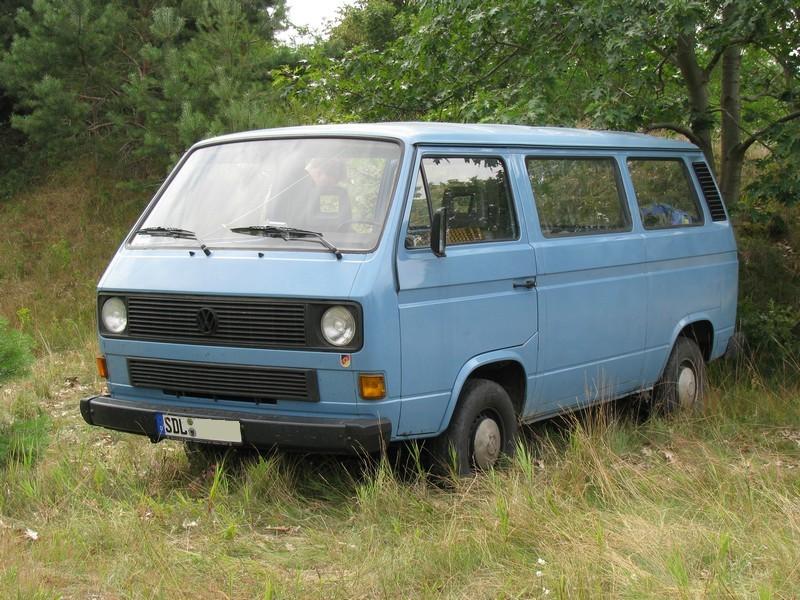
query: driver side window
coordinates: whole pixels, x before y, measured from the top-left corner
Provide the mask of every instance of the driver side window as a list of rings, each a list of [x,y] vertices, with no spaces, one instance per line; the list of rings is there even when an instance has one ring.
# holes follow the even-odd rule
[[[517,223],[504,164],[500,158],[466,157],[429,157],[422,160],[415,188],[405,245],[408,249],[429,247],[430,241],[431,215],[441,207],[446,207],[448,215],[447,244],[453,245],[518,239]]]

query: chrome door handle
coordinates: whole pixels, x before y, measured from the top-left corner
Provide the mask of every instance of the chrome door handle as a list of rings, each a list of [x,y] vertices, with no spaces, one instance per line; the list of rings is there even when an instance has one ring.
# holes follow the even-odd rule
[[[536,287],[536,279],[535,278],[531,279],[528,279],[521,283],[514,283],[513,286],[515,288],[521,288],[532,289]]]

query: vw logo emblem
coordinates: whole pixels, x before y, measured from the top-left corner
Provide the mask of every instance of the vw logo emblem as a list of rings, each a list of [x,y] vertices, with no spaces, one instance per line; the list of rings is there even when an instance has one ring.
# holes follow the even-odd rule
[[[209,308],[203,308],[198,311],[196,319],[199,332],[205,335],[213,335],[216,331],[218,327],[218,318],[215,312]]]

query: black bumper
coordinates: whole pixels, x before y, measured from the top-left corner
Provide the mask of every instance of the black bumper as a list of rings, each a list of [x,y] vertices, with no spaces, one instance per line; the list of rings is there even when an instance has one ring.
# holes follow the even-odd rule
[[[160,441],[155,418],[157,413],[166,413],[174,415],[234,420],[240,421],[243,445],[260,448],[280,447],[284,449],[317,452],[352,453],[380,451],[388,442],[391,435],[391,424],[387,419],[373,418],[343,419],[319,417],[291,417],[279,415],[260,415],[223,409],[208,409],[186,408],[141,401],[132,402],[105,396],[96,396],[80,400],[81,415],[88,424],[147,436],[153,441]]]

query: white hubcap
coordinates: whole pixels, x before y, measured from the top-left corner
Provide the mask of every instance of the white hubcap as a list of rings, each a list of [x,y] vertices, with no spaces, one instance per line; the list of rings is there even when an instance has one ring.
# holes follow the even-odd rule
[[[474,439],[474,458],[476,466],[481,469],[486,469],[492,466],[497,460],[499,456],[501,448],[501,433],[498,424],[491,418],[486,417],[482,420],[476,429]]]
[[[677,384],[678,400],[681,407],[690,407],[695,404],[697,393],[697,379],[693,368],[689,365],[684,364],[680,367]]]

